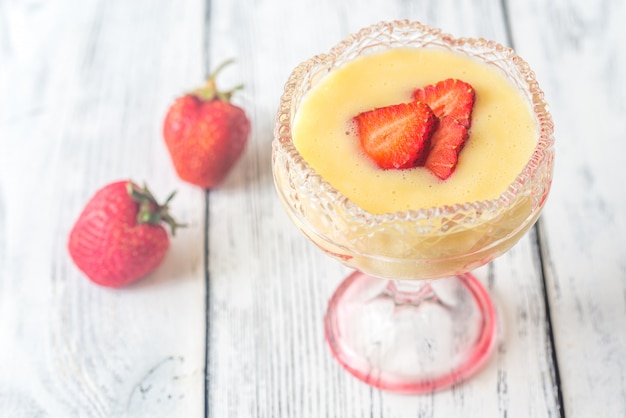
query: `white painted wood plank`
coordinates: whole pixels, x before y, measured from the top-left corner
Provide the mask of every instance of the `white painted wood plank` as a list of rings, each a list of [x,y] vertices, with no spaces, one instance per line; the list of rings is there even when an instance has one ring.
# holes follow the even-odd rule
[[[529,2],[511,2],[512,26],[516,46],[532,64],[551,104],[556,126],[557,153],[553,192],[545,212],[545,239],[549,249],[549,291],[566,416],[571,417],[605,416],[626,417],[626,217],[626,195],[621,170],[626,162],[626,125],[623,120],[626,109],[626,52],[624,19],[626,15],[624,2],[544,1],[537,0]]]
[[[459,36],[479,36],[507,42],[502,10],[494,2],[449,1],[416,3],[387,0],[359,2],[313,1],[289,2],[213,2],[211,12],[210,60],[213,66],[229,57],[238,57],[237,71],[233,71],[231,83],[244,82],[247,90],[238,99],[252,117],[253,132],[249,149],[224,186],[210,193],[209,239],[210,307],[208,390],[210,416],[386,417],[449,416],[484,417],[488,416],[537,417],[558,416],[558,404],[554,390],[538,262],[532,238],[526,238],[508,254],[477,273],[494,293],[504,327],[503,339],[488,367],[467,384],[432,396],[399,396],[370,389],[347,374],[332,358],[324,340],[322,322],[327,300],[348,271],[334,260],[330,260],[305,239],[289,221],[273,189],[270,165],[270,147],[274,118],[280,94],[291,70],[302,60],[327,51],[349,33],[380,20],[409,18],[440,27]]]
[[[3,416],[19,417],[202,416],[204,384],[204,292],[203,251],[204,193],[180,183],[171,168],[161,136],[161,120],[171,99],[202,77],[203,2],[158,1],[124,2],[55,0],[44,2],[2,2],[0,20],[2,72],[0,127],[0,330],[0,408]],[[161,200],[174,188],[180,191],[173,203],[173,213],[190,227],[179,232],[162,267],[143,281],[124,290],[109,290],[92,285],[71,263],[66,250],[67,233],[88,198],[105,183],[126,177],[148,182]]]
[[[160,119],[170,99],[202,78],[202,5],[77,3],[55,1],[42,4],[0,2],[0,340],[0,409],[16,416],[115,416],[202,415],[203,298],[202,275],[202,193],[176,182],[160,142]],[[275,197],[268,166],[271,126],[279,94],[290,70],[301,60],[329,48],[349,32],[381,19],[409,17],[440,26],[453,33],[505,40],[501,11],[468,2],[380,2],[293,4],[262,2],[250,9],[234,4],[214,4],[209,43],[212,63],[234,55],[240,60],[230,79],[249,84],[239,101],[252,113],[255,129],[249,152],[224,187],[210,194],[210,252],[211,295],[209,405],[214,416],[470,416],[557,416],[538,272],[529,268],[535,257],[530,238],[478,275],[495,293],[506,328],[504,339],[488,368],[469,384],[432,397],[401,397],[370,390],[346,375],[330,357],[323,340],[321,321],[327,298],[346,271],[313,248],[286,219]],[[623,161],[624,82],[619,80],[624,64],[620,19],[625,11],[617,2],[605,10],[557,2],[510,4],[515,45],[536,71],[553,107],[557,128],[557,172],[544,223],[549,249],[551,298],[567,416],[624,415],[624,297],[623,195],[614,171]],[[181,191],[175,203],[181,219],[196,226],[180,233],[162,270],[128,292],[94,289],[72,268],[65,251],[65,236],[85,200],[101,183],[126,175],[149,179],[161,196],[175,186]],[[41,205],[33,191],[38,186],[48,214],[41,218]],[[585,100],[571,100],[571,86]],[[132,153],[143,156],[136,167]]]

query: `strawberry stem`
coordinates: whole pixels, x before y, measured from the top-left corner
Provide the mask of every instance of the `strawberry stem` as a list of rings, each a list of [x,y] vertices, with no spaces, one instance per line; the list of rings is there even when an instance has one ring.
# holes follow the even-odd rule
[[[223,69],[229,65],[234,64],[235,60],[231,58],[223,62],[219,65],[218,66],[209,77],[209,81],[213,81],[214,82],[217,76]]]
[[[170,227],[172,236],[175,236],[176,228],[187,226],[179,223],[169,214],[169,204],[176,192],[174,191],[169,195],[164,204],[160,205],[146,185],[141,188],[129,180],[126,185],[127,190],[132,199],[140,205],[136,219],[138,224],[146,223],[154,225],[159,225],[163,222],[167,223]]]
[[[226,91],[221,91],[217,88],[216,79],[219,73],[227,66],[235,62],[234,59],[229,59],[220,64],[209,77],[206,83],[203,87],[194,90],[190,93],[201,99],[207,101],[211,101],[217,99],[229,102],[236,91],[243,89],[244,85],[242,84],[236,86],[230,90]]]

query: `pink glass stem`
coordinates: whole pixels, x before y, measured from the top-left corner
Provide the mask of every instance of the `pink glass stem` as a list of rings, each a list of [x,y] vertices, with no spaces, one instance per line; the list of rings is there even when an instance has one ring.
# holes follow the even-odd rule
[[[385,289],[377,298],[388,298],[393,301],[396,307],[399,307],[405,305],[417,306],[425,301],[439,300],[429,281],[423,281],[410,283],[410,288],[407,290],[403,290],[398,287],[406,287],[407,283],[398,282],[394,280],[389,280]]]
[[[496,343],[496,319],[494,307],[488,294],[476,278],[469,273],[435,281],[398,282],[376,278],[356,271],[344,281],[330,300],[326,317],[326,337],[334,356],[344,368],[357,378],[377,388],[405,394],[422,394],[441,390],[463,381],[478,371],[487,361]]]

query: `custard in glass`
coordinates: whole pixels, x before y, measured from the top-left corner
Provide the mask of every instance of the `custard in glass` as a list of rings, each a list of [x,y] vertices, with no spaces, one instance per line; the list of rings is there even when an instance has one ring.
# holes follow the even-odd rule
[[[511,184],[529,159],[537,142],[536,125],[529,104],[510,82],[495,70],[473,59],[444,50],[400,48],[360,57],[335,70],[305,95],[295,118],[292,130],[294,146],[315,171],[339,191],[355,203],[371,213],[387,213],[474,201],[495,199]],[[442,182],[424,167],[408,169],[381,169],[362,150],[352,122],[353,117],[364,111],[410,101],[412,92],[417,88],[436,83],[448,78],[459,79],[473,85],[476,95],[469,138],[460,154],[457,169],[451,177]]]
[[[541,96],[535,97],[526,82],[534,77],[523,61],[510,62],[511,51],[480,40],[474,44],[450,45],[447,39],[426,45],[421,38],[419,47],[411,47],[411,41],[404,41],[396,47],[370,47],[340,64],[328,61],[316,71],[314,59],[305,70],[314,74],[295,91],[297,108],[279,110],[290,131],[278,132],[275,144],[274,174],[277,187],[292,219],[313,242],[348,266],[373,276],[396,279],[433,279],[464,273],[487,263],[508,250],[536,221],[550,186],[551,163],[537,169],[548,147],[539,141],[547,125],[538,118],[545,113],[538,105],[544,106]],[[364,111],[409,101],[414,90],[450,78],[457,78],[472,85],[476,93],[468,136],[454,173],[444,182],[423,167],[404,169],[380,169],[361,149],[352,118]],[[332,53],[349,55],[338,48]]]

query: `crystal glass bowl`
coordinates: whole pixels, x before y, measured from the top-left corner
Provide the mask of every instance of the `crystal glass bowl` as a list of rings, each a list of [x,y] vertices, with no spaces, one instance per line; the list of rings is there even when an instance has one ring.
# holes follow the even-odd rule
[[[375,386],[400,392],[417,393],[440,389],[463,379],[484,362],[493,344],[495,331],[491,300],[475,278],[466,273],[489,262],[511,248],[536,221],[549,193],[552,178],[554,155],[553,123],[541,90],[531,69],[514,51],[495,42],[482,39],[456,38],[418,22],[396,21],[378,23],[349,36],[328,53],[313,57],[295,68],[286,83],[275,124],[272,158],[274,180],[278,194],[291,220],[307,237],[327,254],[358,271],[345,281],[331,301],[327,315],[327,336],[334,354],[344,366],[356,376]],[[493,66],[512,82],[527,100],[537,122],[537,144],[527,164],[506,190],[497,199],[382,214],[372,214],[355,204],[317,174],[299,154],[292,141],[291,128],[303,97],[322,79],[333,70],[362,55],[399,47],[446,49]],[[380,343],[373,349],[371,343],[395,332],[387,330],[372,336],[373,330],[353,331],[351,327],[366,315],[380,315],[367,311],[382,298],[390,300],[395,306],[406,305],[413,306],[414,316],[408,323],[416,323],[426,300],[443,308],[456,321],[449,308],[461,304],[460,300],[468,300],[473,309],[478,311],[476,332],[465,339],[471,340],[467,349],[441,371],[439,366],[425,367],[419,359],[400,361],[391,372],[385,371],[384,353],[373,355],[372,350],[380,352]],[[434,289],[442,286],[441,278],[454,278],[465,291],[454,290],[456,302],[437,294]],[[421,363],[416,372],[406,372],[406,363],[411,361]],[[387,327],[394,327],[385,312]],[[353,306],[347,312],[342,306]],[[477,360],[476,350],[482,353]]]

